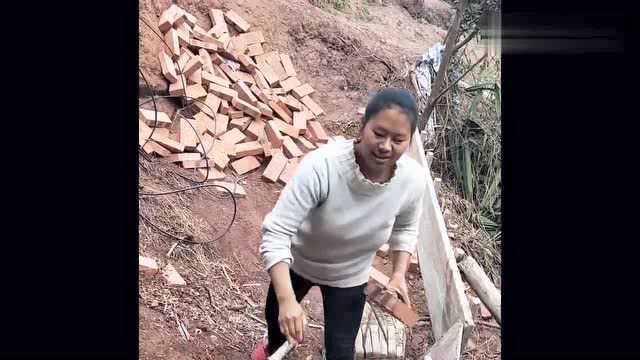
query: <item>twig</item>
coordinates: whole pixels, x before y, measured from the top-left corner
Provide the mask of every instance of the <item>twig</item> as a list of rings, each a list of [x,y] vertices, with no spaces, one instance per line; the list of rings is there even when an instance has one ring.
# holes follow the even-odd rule
[[[481,58],[462,74],[459,78],[454,81],[441,92],[432,100],[431,105],[433,106],[437,100],[454,86],[472,70],[483,60],[485,59],[487,55],[485,53]]]
[[[480,320],[479,320],[474,321],[478,324],[488,327],[496,329],[501,329],[501,326],[499,325],[484,321]]]
[[[233,255],[235,259],[238,263],[239,266],[245,275],[248,275],[247,271],[244,268],[238,258],[235,252],[233,252]]]
[[[310,323],[307,325],[312,328],[324,329],[324,326],[322,325],[318,325]]]
[[[228,282],[230,287],[235,289],[236,287],[234,283],[232,281],[227,273],[226,268],[224,265],[221,265],[223,272]]]
[[[222,312],[220,308],[216,306],[213,298],[212,293],[209,287],[205,287],[209,295],[210,304],[219,312]]]
[[[247,316],[256,321],[265,326],[267,326],[267,323],[259,318],[251,314],[244,314]]]
[[[174,243],[170,248],[166,255],[168,257],[170,257],[172,253],[176,247],[179,243],[180,242],[174,242]]]
[[[480,29],[476,29],[466,38],[454,48],[454,53],[455,53],[461,48],[465,45],[476,36],[479,30]]]

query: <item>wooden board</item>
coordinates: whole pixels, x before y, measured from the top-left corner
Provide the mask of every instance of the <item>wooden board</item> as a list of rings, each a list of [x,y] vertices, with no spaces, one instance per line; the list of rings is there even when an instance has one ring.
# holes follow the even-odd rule
[[[457,321],[429,350],[423,360],[459,360],[461,357],[461,352],[463,326],[461,321]]]
[[[407,154],[420,163],[425,170],[424,175],[426,183],[426,187],[420,219],[417,250],[427,303],[435,338],[439,338],[459,320],[463,325],[463,335],[462,344],[465,344],[472,331],[474,324],[468,300],[464,293],[464,288],[444,221],[436,195],[431,174],[427,165],[421,138],[416,130]]]

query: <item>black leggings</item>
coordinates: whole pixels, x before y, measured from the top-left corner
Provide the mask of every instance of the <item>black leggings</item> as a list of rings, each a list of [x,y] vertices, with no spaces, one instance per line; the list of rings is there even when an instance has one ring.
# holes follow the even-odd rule
[[[324,321],[324,340],[327,360],[353,360],[355,353],[355,340],[360,324],[365,302],[365,296],[364,291],[367,284],[348,288],[339,288],[315,284],[290,270],[290,274],[292,285],[297,301],[300,302],[308,292],[312,286],[316,285],[320,287],[323,299]],[[272,354],[287,340],[280,331],[278,322],[279,308],[273,284],[270,284],[266,302],[265,315],[268,327],[268,354]]]

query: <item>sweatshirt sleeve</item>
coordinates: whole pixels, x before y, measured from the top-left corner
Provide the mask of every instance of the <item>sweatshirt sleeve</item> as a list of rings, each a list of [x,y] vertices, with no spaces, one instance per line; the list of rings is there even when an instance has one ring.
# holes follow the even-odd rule
[[[419,221],[423,204],[423,199],[426,185],[419,176],[415,181],[415,186],[409,187],[414,189],[412,196],[408,196],[408,202],[397,216],[394,223],[389,241],[390,250],[395,251],[405,251],[410,253],[414,253],[417,245]]]
[[[297,232],[300,225],[307,216],[310,210],[318,205],[326,195],[327,173],[324,158],[319,154],[313,153],[306,156],[297,167],[296,172],[290,183],[284,189],[282,195],[276,203],[271,213],[264,220],[262,226],[262,238],[259,250],[267,271],[274,265],[280,262],[293,263],[293,258],[290,250],[291,244],[291,237]]]

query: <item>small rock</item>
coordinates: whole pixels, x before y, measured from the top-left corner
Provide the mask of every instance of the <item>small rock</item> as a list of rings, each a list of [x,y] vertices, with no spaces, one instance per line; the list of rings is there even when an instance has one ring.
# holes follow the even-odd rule
[[[214,335],[210,335],[209,338],[210,343],[215,346],[218,345],[217,340],[218,340],[216,336]]]
[[[155,307],[159,306],[159,305],[158,301],[154,300],[153,300],[150,305],[151,308],[155,308]]]

